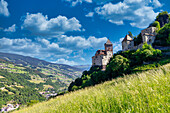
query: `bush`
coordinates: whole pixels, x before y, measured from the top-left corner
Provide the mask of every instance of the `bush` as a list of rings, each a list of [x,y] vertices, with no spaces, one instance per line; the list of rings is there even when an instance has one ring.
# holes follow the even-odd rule
[[[154,21],[150,26],[151,27],[156,27],[157,29],[157,33],[160,29],[160,23],[158,21]]]
[[[170,23],[167,24],[159,30],[158,34],[157,35],[154,44],[153,42],[153,46],[169,46],[170,44]]]
[[[136,57],[137,62],[139,63],[143,63],[144,60],[146,62],[155,60],[162,55],[160,50],[156,50],[153,48],[152,47],[152,46],[147,44],[146,42],[141,49],[139,49],[134,53]]]

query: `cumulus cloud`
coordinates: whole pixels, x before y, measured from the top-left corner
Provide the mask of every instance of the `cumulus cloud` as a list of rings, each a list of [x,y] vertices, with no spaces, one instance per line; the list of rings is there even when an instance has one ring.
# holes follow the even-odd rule
[[[63,58],[58,59],[56,62],[52,62],[54,63],[63,64],[72,65],[70,66],[77,65],[79,64],[73,61],[70,61]]]
[[[122,43],[121,43],[124,38],[120,38],[119,41],[113,43],[113,52],[115,53],[121,50],[122,50]]]
[[[9,16],[10,14],[7,7],[8,7],[8,3],[6,1],[2,0],[0,2],[0,14],[5,16]]]
[[[103,4],[114,0],[64,0],[71,3],[73,5],[71,6],[76,6],[78,4],[82,4],[83,2],[88,3],[95,3],[99,5],[99,4]]]
[[[76,6],[77,4],[81,4],[83,3],[81,2],[92,3],[92,0],[64,0],[71,3],[73,5],[71,6]]]
[[[81,61],[85,61],[85,59],[81,56],[83,55],[83,51],[89,49],[98,49],[103,48],[103,44],[107,41],[107,38],[105,37],[101,38],[97,38],[93,36],[88,37],[87,39],[81,36],[71,36],[61,35],[55,39],[35,38],[36,39],[22,38],[18,38],[14,39],[6,38],[7,37],[0,38],[0,52],[5,52],[12,53],[29,56],[44,59],[49,59],[53,61],[57,60],[55,59],[60,59],[55,63],[63,63],[64,61],[64,60],[60,58],[70,58],[74,59],[77,58],[81,60]],[[66,60],[65,59],[65,64],[69,64],[76,65],[75,63],[71,61]]]
[[[108,3],[102,6],[95,8],[95,12],[102,17],[112,23],[119,25],[123,25],[125,20],[126,20],[130,21],[130,25],[134,27],[143,28],[147,27],[154,19],[158,14],[160,12],[155,12],[154,9],[162,6],[162,4],[157,0],[124,0],[123,2],[115,3],[117,4],[109,3]]]
[[[59,37],[58,38],[60,45],[62,45],[62,46],[71,48],[73,50],[79,50],[91,48],[101,48],[103,45],[107,40],[107,38],[105,37],[101,38],[97,38],[93,36],[91,36],[87,39],[81,36],[71,36],[61,35],[63,36]]]
[[[53,56],[58,57],[62,56],[66,56],[72,53],[72,50],[60,47],[57,43],[52,43],[46,39],[42,39],[38,38],[34,41],[30,39],[26,38],[11,39],[3,37],[3,38],[0,39],[0,51],[3,52],[14,53],[24,55],[35,57],[41,58],[45,58]]]
[[[153,4],[155,8],[160,7],[162,7],[162,4],[157,0],[153,0]]]
[[[84,61],[86,60],[82,57],[80,57],[80,60]]]
[[[68,19],[68,18],[64,16],[60,16],[60,14],[58,17],[54,18],[48,19],[48,17],[46,14],[45,17],[42,13],[32,14],[27,13],[27,14],[23,22],[23,24],[21,28],[27,30],[28,30],[32,33],[38,35],[53,35],[64,34],[65,32],[72,31],[81,31],[81,29],[82,25],[80,24],[79,19],[78,21],[75,17]]]
[[[93,17],[94,13],[95,12],[90,12],[84,16],[88,17]]]
[[[14,23],[11,27],[4,29],[5,32],[16,32],[16,25]]]

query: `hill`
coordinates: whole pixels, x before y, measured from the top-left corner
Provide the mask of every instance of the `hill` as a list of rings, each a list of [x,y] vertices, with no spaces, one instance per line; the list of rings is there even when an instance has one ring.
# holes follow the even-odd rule
[[[82,70],[68,65],[60,64],[56,64],[34,58],[26,56],[19,55],[15,54],[3,53],[0,52],[0,58],[13,63],[18,65],[30,68],[45,75],[44,78],[53,77],[54,79],[58,79],[59,80],[63,83],[67,85],[73,80],[81,75]],[[43,78],[42,76],[41,78]]]
[[[63,96],[59,96],[56,98],[46,102],[39,103],[30,107],[22,109],[18,111],[15,111],[15,113],[24,113],[22,112],[31,113],[39,113],[39,112],[43,113],[47,112],[54,113],[58,112],[59,113],[83,112],[138,112],[170,112],[169,108],[168,107],[169,103],[170,79],[170,64],[168,64],[158,68],[160,69],[146,71],[141,73],[132,74],[127,76],[117,78],[94,87],[90,87],[85,89],[73,92],[66,94]]]
[[[80,76],[81,72],[81,70],[67,65],[57,64],[50,63],[45,61],[34,58],[14,54],[4,53],[0,53],[0,108],[4,105],[11,103],[17,103],[22,105],[27,104],[33,100],[43,101],[51,95],[54,94],[58,93],[61,91],[66,90],[71,81]]]
[[[26,67],[20,66],[18,66],[10,62],[0,59],[0,108],[4,105],[10,103],[26,104],[30,101],[33,100],[37,100],[41,101],[45,100],[45,97],[43,95],[39,94],[39,92],[44,90],[44,85],[50,84],[46,82],[42,83],[35,83],[31,82],[33,77],[40,78],[45,76],[45,75],[41,73]],[[62,82],[61,84],[58,80],[57,82],[58,87],[62,86]]]

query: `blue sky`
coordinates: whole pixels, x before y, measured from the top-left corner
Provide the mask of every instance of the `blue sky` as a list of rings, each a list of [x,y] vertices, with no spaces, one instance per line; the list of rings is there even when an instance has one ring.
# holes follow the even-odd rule
[[[50,62],[59,63],[69,64],[70,65],[91,64],[91,58],[95,53],[97,49],[104,49],[104,44],[108,38],[113,42],[114,48],[114,52],[121,50],[121,40],[130,30],[134,35],[138,35],[142,29],[146,28],[152,22],[153,22],[158,13],[162,11],[166,11],[170,12],[170,0],[0,0],[0,52],[13,53],[29,56],[45,60]]]

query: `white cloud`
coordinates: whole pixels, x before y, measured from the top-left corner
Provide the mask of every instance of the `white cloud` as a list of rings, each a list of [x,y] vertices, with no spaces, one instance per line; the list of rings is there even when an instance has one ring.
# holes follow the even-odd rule
[[[95,12],[90,12],[84,16],[88,17],[93,17],[94,13]]]
[[[92,0],[64,0],[71,3],[73,5],[71,6],[76,6],[78,3],[81,4],[83,3],[81,2],[92,3]]]
[[[2,0],[0,2],[0,14],[5,16],[9,16],[10,14],[7,7],[8,7],[8,3],[6,1]]]
[[[78,4],[82,4],[83,2],[88,3],[95,3],[99,5],[102,4],[112,1],[114,0],[64,0],[71,3],[73,5],[71,6],[76,6]]]
[[[83,55],[83,51],[89,49],[99,49],[99,48],[103,49],[103,46],[107,39],[106,37],[101,38],[97,38],[93,36],[88,37],[87,39],[83,37],[79,36],[71,36],[61,35],[54,40],[54,37],[53,39],[37,38],[33,39],[23,38],[12,39],[3,37],[4,38],[0,38],[0,52],[5,52],[18,54],[28,56],[34,57],[42,59],[50,59],[53,61],[59,58],[60,60],[56,61],[59,62],[64,61],[63,59],[61,61],[61,58],[71,58],[73,59],[77,58],[81,60],[81,61],[85,61],[85,59],[81,56]],[[75,62],[66,60],[65,59],[65,64],[69,64],[76,65]],[[53,42],[50,41],[52,40]]]
[[[90,43],[92,48],[96,49],[97,48],[102,48],[104,44],[105,42],[106,44],[107,38],[108,37],[97,38],[93,36],[91,36],[87,39]]]
[[[16,25],[14,23],[11,27],[4,29],[5,32],[16,32]]]
[[[70,61],[63,58],[58,59],[56,62],[52,62],[54,63],[63,64],[72,65],[70,66],[77,65],[79,64],[73,61]]]
[[[78,21],[75,17],[68,19],[68,18],[64,16],[60,16],[60,14],[58,17],[54,18],[52,18],[49,20],[47,15],[44,16],[42,13],[32,14],[27,13],[27,14],[22,26],[22,29],[25,29],[30,31],[34,34],[41,35],[49,35],[64,34],[65,32],[72,31],[81,31],[81,27],[82,27],[79,21],[79,19]]]
[[[121,50],[122,50],[122,43],[121,43],[124,38],[120,38],[119,41],[113,43],[113,52],[115,53]]]
[[[82,57],[80,57],[80,60],[84,61],[86,60]]]
[[[144,28],[148,26],[155,18],[159,12],[154,12],[154,9],[162,6],[162,4],[157,0],[124,0],[123,2],[115,3],[117,4],[109,3],[108,3],[102,6],[95,8],[95,12],[102,17],[110,22],[115,24],[120,25],[124,24],[125,19],[126,20],[130,21],[130,25],[134,26],[132,27]]]
[[[121,20],[122,21],[116,21],[110,20],[108,21],[117,25],[123,25],[125,23]]]
[[[64,47],[67,47],[73,50],[81,50],[91,48],[101,48],[103,45],[107,40],[107,38],[105,37],[101,38],[97,38],[93,36],[91,36],[87,39],[81,36],[69,36],[63,35],[60,37],[58,37],[59,43],[61,45]]]
[[[52,43],[46,39],[42,39],[38,38],[34,41],[30,39],[26,38],[11,39],[3,37],[3,38],[0,39],[0,51],[3,52],[14,53],[24,55],[35,57],[41,58],[45,58],[53,56],[57,57],[66,56],[72,53],[72,50],[65,48],[60,47],[57,43]]]
[[[153,0],[153,4],[155,8],[160,7],[162,7],[162,4],[157,0]]]

